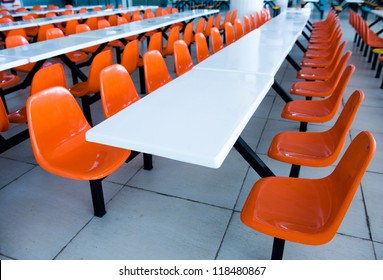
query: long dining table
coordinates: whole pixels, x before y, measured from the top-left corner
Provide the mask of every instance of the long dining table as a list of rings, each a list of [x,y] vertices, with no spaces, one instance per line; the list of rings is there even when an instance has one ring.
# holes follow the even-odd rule
[[[241,137],[241,133],[271,87],[275,83],[274,76],[300,33],[309,17],[309,11],[292,9],[272,19],[268,25],[254,30],[196,66],[190,71],[168,83],[89,130],[86,134],[87,141],[123,148],[212,168],[219,168],[233,146],[249,164],[261,177],[274,176],[272,171]],[[285,48],[284,44],[288,45],[284,51],[277,55],[272,53]]]

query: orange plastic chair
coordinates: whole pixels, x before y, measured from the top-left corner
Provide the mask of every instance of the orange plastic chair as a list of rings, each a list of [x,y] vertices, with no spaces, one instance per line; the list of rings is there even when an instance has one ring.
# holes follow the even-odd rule
[[[87,8],[80,8],[78,12],[79,13],[87,13],[88,12]]]
[[[184,40],[188,47],[190,46],[193,41],[194,43],[193,28],[194,24],[193,22],[189,22],[186,26],[183,32],[183,36],[182,39]]]
[[[163,40],[162,33],[160,32],[155,32],[150,38],[150,40],[148,46],[148,51],[152,50],[156,50],[160,52],[162,56],[162,48],[163,50],[162,41]]]
[[[251,30],[251,25],[249,17],[245,15],[243,18],[244,25],[243,32],[244,30],[244,34],[248,34],[252,29]]]
[[[89,26],[91,30],[97,30],[98,28],[98,18],[96,17],[90,17],[92,18],[88,18],[85,23]]]
[[[85,23],[83,24],[79,24],[75,26],[75,31],[77,35],[79,33],[91,31],[90,27],[86,24]],[[100,45],[96,45],[94,46],[89,47],[82,49],[82,50],[87,53],[94,53],[98,50],[99,46]],[[104,49],[105,51],[105,48]]]
[[[58,86],[66,88],[67,87],[64,69],[60,63],[56,63],[51,65],[44,68],[39,69],[33,77],[30,90],[30,95],[33,95],[43,90],[53,87]],[[26,109],[27,108],[23,107],[9,114],[8,118],[11,123],[27,123],[27,118]]]
[[[211,31],[211,42],[212,52],[213,54],[224,48],[224,46],[220,32],[218,28],[214,27],[213,27]]]
[[[256,182],[249,195],[241,212],[241,220],[244,224],[257,231],[275,237],[271,259],[282,259],[285,240],[308,245],[322,245],[332,240],[344,218],[366,170],[376,151],[376,143],[372,134],[366,130],[357,135],[350,145],[332,173],[325,177],[317,179],[282,177],[271,177],[263,178]]]
[[[45,41],[46,39],[46,31],[52,28],[54,28],[56,27],[52,24],[49,24],[45,25],[39,26],[39,28],[37,36],[37,42]]]
[[[291,170],[290,177],[298,177],[299,173],[299,166],[324,167],[329,166],[336,161],[343,148],[347,136],[351,127],[356,114],[364,98],[364,93],[357,89],[350,97],[341,112],[334,125],[328,130],[320,132],[298,132],[294,131],[282,132],[276,135],[271,142],[268,152],[268,156],[274,159],[293,165]]]
[[[335,71],[333,71],[327,80],[305,81],[297,82],[292,85],[290,92],[292,94],[309,97],[325,97],[330,96],[333,92],[339,81],[344,68],[345,68],[347,62],[351,56],[351,51],[347,51],[337,65]]]
[[[216,27],[219,27],[219,30],[222,31],[225,29],[225,24],[228,22],[230,22],[231,12],[232,11],[227,11],[225,15],[224,20],[222,24],[220,24],[220,20],[218,23],[216,20]]]
[[[101,100],[104,116],[106,118],[112,117],[111,116],[134,103],[140,99],[130,75],[123,66],[118,64],[114,64],[102,70],[100,74],[100,83],[101,85],[100,90]]]
[[[100,83],[99,77],[101,70],[108,66],[112,65],[112,51],[109,49],[101,52],[95,56],[90,67],[88,78],[88,80],[75,84],[69,89],[72,94],[76,97],[80,97],[84,114],[90,124],[92,125],[92,120],[90,106],[93,102],[99,99]],[[89,96],[94,95],[91,97]]]
[[[209,17],[206,23],[206,25],[204,29],[203,33],[206,38],[210,38],[209,37],[211,33],[211,28],[213,27],[214,21],[214,17],[213,15]]]
[[[145,93],[146,92],[145,85],[145,81],[143,67],[143,60],[140,56],[140,53],[139,42],[137,39],[128,43],[125,47],[123,51],[121,61],[121,65],[127,70],[130,75],[138,68],[139,70],[140,87],[141,93]]]
[[[349,56],[348,51],[342,56],[342,52],[346,43],[347,42],[343,42],[341,46],[337,51],[335,55],[335,59],[332,62],[328,67],[319,68],[315,68],[305,67],[298,71],[297,74],[297,78],[311,81],[316,80],[327,80],[333,75],[337,68],[337,66],[341,61],[348,60]]]
[[[333,61],[337,59],[337,49],[342,48],[343,51],[343,49],[345,44],[337,44],[332,46],[332,48],[328,51],[318,51],[314,53],[319,57],[304,59],[301,62],[301,66],[306,67],[316,68],[320,68],[327,67],[333,63]],[[313,55],[313,52],[310,53]]]
[[[182,40],[179,40],[174,43],[174,60],[175,70],[177,77],[191,70],[194,66],[187,44]]]
[[[242,37],[243,37],[244,33],[242,24],[240,20],[241,19],[235,19],[234,23],[235,35],[236,40],[237,40]]]
[[[20,28],[16,29],[13,29],[9,31],[8,30],[7,36],[21,35],[22,36],[29,41],[28,35],[27,34],[25,30],[26,29]]]
[[[150,50],[145,53],[143,57],[144,69],[146,89],[148,94],[154,91],[172,80],[163,57],[162,57],[161,53],[157,50]]]
[[[173,45],[174,47],[174,42],[180,39],[180,30],[179,26],[173,26],[169,34],[166,46],[165,47],[162,51],[162,55],[165,57],[171,55],[173,55],[174,51]]]
[[[282,117],[286,119],[298,121],[303,122],[309,122],[322,123],[326,122],[330,120],[334,117],[340,106],[343,95],[348,83],[348,82],[355,70],[355,65],[349,65],[343,72],[341,77],[332,95],[325,99],[317,100],[296,100],[286,103],[282,111]]]
[[[231,13],[231,16],[230,21],[233,26],[235,23],[235,19],[237,19],[237,13],[238,11],[237,10],[233,10]]]
[[[254,15],[252,12],[250,15],[250,24],[251,30],[253,30],[257,28],[256,24],[256,20]]]
[[[225,35],[225,43],[227,47],[229,45],[236,41],[235,33],[233,25],[229,22],[228,21],[225,25],[224,33]]]
[[[202,34],[204,33],[197,33],[195,34],[196,50],[196,58],[198,64],[210,56],[210,54],[206,39],[206,37]]]
[[[85,134],[91,127],[86,120],[81,111],[75,99],[66,88],[58,87],[54,87],[38,93],[29,97],[27,103],[27,108],[28,126],[33,152],[38,164],[45,170],[58,176],[76,180],[90,180],[90,185],[95,216],[101,217],[106,214],[102,188],[102,179],[109,175],[122,165],[132,153],[128,150],[122,149],[90,142],[86,141]]]
[[[78,20],[74,19],[75,20],[70,20],[66,23],[65,34],[67,36],[74,34],[76,34],[76,26],[79,25],[79,24]]]
[[[3,94],[2,90],[9,87],[13,86],[17,84],[21,81],[21,77],[15,74],[9,73],[5,71],[0,71],[0,94],[3,104],[7,112],[7,108],[4,95]]]

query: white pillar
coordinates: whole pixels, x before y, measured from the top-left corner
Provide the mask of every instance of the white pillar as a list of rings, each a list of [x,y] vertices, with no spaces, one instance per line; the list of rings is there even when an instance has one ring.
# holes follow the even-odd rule
[[[277,5],[281,6],[281,10],[280,10],[281,12],[286,10],[288,6],[288,0],[274,0],[274,3]],[[293,4],[294,3],[298,1],[293,0]]]
[[[231,0],[230,3],[230,10],[237,10],[237,18],[238,18],[242,19],[244,15],[249,15],[250,13],[254,13],[257,11],[261,10],[263,7],[263,0]]]

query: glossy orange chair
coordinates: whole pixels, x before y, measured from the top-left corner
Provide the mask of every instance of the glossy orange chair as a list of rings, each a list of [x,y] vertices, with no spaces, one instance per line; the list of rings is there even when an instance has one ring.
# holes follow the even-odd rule
[[[228,21],[225,25],[224,31],[225,37],[224,35],[226,47],[227,46],[231,44],[236,41],[235,33],[233,25],[229,22]]]
[[[189,22],[186,26],[183,32],[182,39],[183,40],[184,40],[188,47],[189,47],[194,40],[194,33],[193,28],[194,24],[193,22]]]
[[[136,40],[130,41],[124,48],[121,59],[121,65],[127,70],[130,75],[138,68],[139,70],[140,87],[141,93],[145,93],[146,92],[145,85],[145,81],[143,67],[143,60],[140,56],[140,53],[139,42],[136,38]]]
[[[100,73],[100,92],[102,107],[104,113],[104,117],[108,118],[139,100],[140,98],[135,87],[130,75],[126,69],[122,65],[114,64],[103,69]]]
[[[343,72],[341,77],[333,93],[329,97],[325,99],[315,100],[296,100],[286,103],[282,111],[281,116],[286,119],[298,121],[303,122],[307,122],[322,123],[327,122],[333,118],[339,109],[342,99],[344,92],[347,87],[348,82],[355,70],[355,65],[349,65]]]
[[[194,64],[187,45],[183,40],[179,40],[174,43],[174,60],[175,70],[177,77],[191,70],[194,66]]]
[[[33,77],[30,89],[30,96],[48,88],[58,86],[66,88],[67,87],[64,69],[60,63],[57,63],[38,70]],[[27,118],[26,109],[27,108],[23,107],[9,114],[8,118],[11,123],[27,123]]]
[[[310,81],[317,80],[327,80],[333,75],[337,68],[337,66],[342,60],[343,59],[347,59],[347,61],[349,57],[348,52],[352,53],[350,52],[352,51],[347,51],[342,57],[342,52],[344,48],[346,43],[344,42],[343,42],[341,47],[339,48],[338,49],[335,55],[335,59],[332,62],[328,67],[318,68],[304,67],[300,70],[297,72],[297,76],[295,76],[299,79],[302,79]]]
[[[49,29],[54,28],[56,27],[52,24],[49,24],[45,25],[39,26],[39,28],[37,36],[37,42],[45,41],[46,39],[46,31]]]
[[[108,46],[113,47],[115,50],[116,57],[117,59],[117,63],[120,63],[121,61],[121,49],[122,49],[126,46],[119,40],[115,40],[108,42]],[[99,19],[97,23],[97,27],[98,29],[102,29],[111,27],[111,26],[108,20],[104,19]]]
[[[165,48],[162,49],[162,52],[161,52],[164,57],[171,55],[173,55],[174,51],[173,45],[174,47],[174,42],[180,39],[180,30],[179,26],[173,26],[169,34],[167,42]]]
[[[74,19],[75,20],[71,20],[67,21],[65,31],[65,35],[68,36],[74,34],[76,34],[76,26],[80,24],[79,23],[78,20]]]
[[[15,74],[9,73],[5,71],[0,71],[0,94],[3,105],[6,111],[8,111],[4,95],[3,94],[3,89],[13,86],[17,84],[21,81],[21,77]]]
[[[357,89],[350,97],[346,103],[335,123],[330,129],[320,132],[298,132],[294,131],[282,132],[276,135],[273,139],[269,147],[268,156],[272,158],[292,165],[290,177],[299,177],[300,166],[321,167],[329,166],[335,162],[341,152],[358,109],[364,98],[364,93]]]
[[[256,24],[256,20],[254,15],[252,12],[250,15],[250,24],[251,30],[253,30],[257,28]]]
[[[92,120],[90,106],[93,102],[99,99],[99,95],[100,87],[99,77],[101,70],[113,64],[112,57],[112,51],[109,49],[101,52],[95,56],[90,67],[89,73],[87,81],[83,81],[73,85],[69,90],[75,97],[79,97],[81,99],[83,111],[85,116],[90,124],[92,125]]]
[[[218,28],[214,27],[213,27],[211,31],[211,44],[212,52],[213,54],[218,52],[220,50],[224,48],[224,46],[220,32]]]
[[[234,23],[235,35],[236,40],[237,40],[244,36],[244,33],[242,24],[240,20],[241,19],[235,19]]]
[[[242,222],[249,227],[264,234],[274,237],[274,241],[271,259],[283,259],[285,240],[308,245],[320,245],[330,242],[337,232],[344,218],[361,181],[376,150],[376,143],[372,134],[365,130],[356,136],[349,146],[332,173],[325,177],[316,179],[306,178],[276,177],[276,176],[263,178],[255,183],[245,203],[240,216]]]
[[[290,89],[290,93],[301,96],[312,97],[325,97],[330,96],[333,92],[338,83],[344,68],[345,68],[347,62],[351,56],[351,51],[347,51],[341,59],[337,65],[335,71],[330,75],[328,79],[324,80],[307,81],[303,81],[295,82]]]
[[[204,37],[203,33],[197,33],[195,34],[196,52],[196,58],[198,64],[210,56],[210,53],[205,36]]]
[[[144,68],[145,80],[146,89],[148,94],[151,93],[162,86],[166,84],[172,80],[165,62],[161,54],[158,50],[150,50],[145,53],[143,57]]]
[[[248,34],[252,29],[251,30],[251,25],[249,17],[245,15],[243,18],[243,24],[244,22],[243,30],[244,34]]]
[[[230,21],[233,26],[235,23],[235,19],[237,19],[237,13],[239,12],[235,9],[236,10],[231,11],[231,16]]]
[[[219,17],[219,22],[217,18],[216,20],[215,25],[215,27],[219,28],[220,31],[224,31],[225,27],[225,24],[230,21],[231,12],[229,11],[227,11],[225,15],[223,23],[221,25],[221,21]]]
[[[109,175],[121,166],[132,153],[128,150],[122,149],[90,142],[86,141],[85,134],[91,127],[86,120],[77,102],[67,89],[60,87],[53,87],[38,93],[29,97],[27,103],[28,128],[30,133],[30,138],[34,155],[39,165],[45,170],[53,174],[70,179],[79,180],[89,180],[91,190],[94,212],[95,216],[101,217],[106,213],[102,187],[102,179]]]
[[[337,44],[332,47],[329,51],[315,52],[318,57],[313,58],[303,59],[300,64],[304,67],[318,68],[322,68],[327,67],[333,63],[333,61],[337,59],[337,51],[339,48],[343,51],[345,44],[340,43],[342,44]]]
[[[10,121],[9,123],[7,112],[2,99],[0,99],[0,132],[6,132],[10,127]]]
[[[214,17],[213,15],[209,17],[207,21],[203,32],[204,36],[208,39],[211,33],[211,28],[213,27],[214,21]]]

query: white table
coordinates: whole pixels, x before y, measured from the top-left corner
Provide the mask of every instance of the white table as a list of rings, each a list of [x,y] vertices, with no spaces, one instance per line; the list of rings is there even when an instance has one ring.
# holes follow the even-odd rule
[[[8,56],[0,55],[0,71],[6,70],[8,69],[28,63],[28,60],[25,58],[21,58],[12,56]]]
[[[198,69],[211,69],[223,71],[238,71],[248,73],[259,73],[271,75],[273,78],[283,62],[285,58],[296,67],[297,63],[293,61],[289,54],[292,48],[301,34],[305,26],[310,14],[308,9],[288,9],[288,11],[282,13],[266,23],[259,28],[254,30],[235,42],[195,66]],[[275,81],[273,87],[282,98],[286,101],[291,101],[290,95],[285,92],[279,84]]]
[[[86,133],[86,140],[138,151],[213,168],[219,168],[229,152],[239,137],[242,131],[273,83],[273,77],[269,75],[257,74],[246,74],[239,72],[194,69],[183,75],[143,98],[139,101],[99,124]]]

